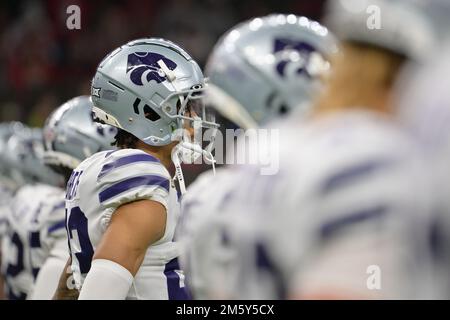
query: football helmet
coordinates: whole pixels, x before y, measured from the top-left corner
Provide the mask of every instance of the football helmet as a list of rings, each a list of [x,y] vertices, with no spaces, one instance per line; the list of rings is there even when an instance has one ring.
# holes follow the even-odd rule
[[[385,48],[398,53],[416,61],[422,61],[427,58],[433,50],[436,43],[435,34],[429,13],[421,8],[420,1],[400,0],[333,0],[328,1],[324,20],[326,25],[333,31],[340,40],[353,41],[365,43]]]
[[[94,105],[93,111],[100,120],[106,123],[129,132],[147,144],[154,146],[165,146],[176,140],[173,133],[177,132],[176,138],[180,138],[178,130],[185,128],[186,121],[195,127],[214,128],[218,127],[213,119],[209,119],[204,106],[201,102],[205,85],[205,81],[201,70],[197,63],[179,46],[167,40],[154,38],[145,38],[132,41],[118,48],[106,56],[99,65],[92,82],[92,89],[91,94]]]
[[[16,125],[13,133],[7,142],[5,150],[3,154],[3,159],[9,171],[10,176],[19,185],[23,185],[29,183],[42,183],[60,187],[64,184],[63,177],[56,173],[43,163],[43,159],[44,149],[42,129],[32,128]]]
[[[46,164],[66,167],[70,169],[75,169],[83,160],[100,151],[114,149],[111,145],[117,132],[117,128],[99,123],[93,121],[92,104],[89,96],[79,96],[64,103],[49,116],[44,127],[44,142],[45,146],[44,161]]]
[[[10,122],[6,123],[1,123],[0,126],[0,178],[3,184],[7,185],[9,189],[14,190],[20,186],[18,181],[16,181],[12,178],[11,169],[8,164],[6,156],[7,154],[7,145],[10,138],[14,133],[18,131],[23,130],[24,127],[22,123],[18,122]]]
[[[297,108],[305,112],[309,110],[311,99],[315,96],[322,85],[321,77],[326,74],[330,67],[328,59],[338,49],[335,40],[328,30],[319,23],[304,17],[294,15],[275,14],[250,20],[238,25],[226,33],[218,42],[210,55],[205,69],[205,73],[209,80],[208,89],[208,102],[227,118],[243,128],[252,128]]]

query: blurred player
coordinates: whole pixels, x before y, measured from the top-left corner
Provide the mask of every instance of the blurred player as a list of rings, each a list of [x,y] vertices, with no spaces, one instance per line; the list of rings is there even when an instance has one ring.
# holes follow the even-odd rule
[[[232,254],[237,255],[235,278],[230,279],[232,298],[303,298],[312,299],[339,298],[344,299],[367,298],[417,298],[429,296],[426,249],[427,235],[422,226],[428,224],[429,196],[428,181],[423,174],[424,168],[415,143],[400,129],[393,116],[392,90],[399,72],[406,62],[423,59],[432,47],[433,35],[423,14],[406,1],[370,1],[354,8],[355,2],[330,1],[328,20],[331,30],[336,32],[342,41],[341,51],[332,60],[333,70],[326,89],[306,120],[297,122],[297,127],[284,133],[280,140],[280,171],[274,176],[262,176],[258,168],[248,167],[239,173],[239,179],[221,206],[222,216],[226,216],[221,223],[220,236],[225,246],[236,248]],[[381,28],[367,22],[373,22],[366,9],[370,6],[372,11],[381,12]]]
[[[59,277],[63,270],[69,256],[67,234],[65,229],[64,190],[52,188],[44,185],[33,185],[22,188],[15,201],[21,203],[28,204],[31,197],[38,204],[40,214],[35,214],[30,210],[28,216],[23,218],[21,223],[17,225],[15,230],[22,239],[25,251],[30,247],[34,275],[36,280],[28,299],[51,299],[57,287]],[[50,115],[44,128],[44,139],[45,145],[44,162],[56,172],[63,176],[66,184],[69,179],[73,169],[82,161],[91,155],[100,151],[113,149],[112,144],[117,129],[109,126],[103,126],[93,121],[92,112],[92,103],[89,96],[80,96],[66,102]],[[27,235],[31,235],[31,241],[27,241]],[[32,271],[24,269],[28,272]]]
[[[252,181],[241,186],[229,199],[228,210],[247,212],[248,219],[239,223],[252,226],[253,234],[243,233],[237,241],[242,243],[243,252],[251,251],[238,283],[242,287],[252,287],[255,293],[265,285],[271,285],[280,297],[311,299],[423,298],[430,297],[428,261],[426,248],[427,236],[423,226],[429,224],[430,192],[424,166],[417,145],[401,128],[394,117],[396,108],[392,99],[394,85],[401,69],[408,62],[424,60],[433,44],[433,34],[423,13],[407,1],[380,1],[363,1],[361,5],[348,1],[329,1],[327,19],[330,29],[335,32],[342,42],[341,49],[332,61],[333,69],[327,88],[317,103],[309,119],[282,139],[280,172],[274,177],[259,175],[257,170],[247,169],[241,180]],[[259,281],[264,274],[273,279],[272,284]],[[377,26],[376,16],[369,16],[370,12],[380,13],[381,25]],[[233,236],[236,223],[230,223],[229,231]]]
[[[62,188],[54,187],[62,184],[62,178],[43,164],[42,159],[43,154],[42,131],[38,129],[31,129],[24,127],[9,138],[4,156],[11,175],[21,186],[16,192],[10,202],[7,219],[8,227],[2,242],[2,272],[5,276],[7,296],[11,300],[25,299],[30,290],[39,266],[36,262],[35,255],[40,245],[39,235],[32,230],[26,228],[34,223],[35,219],[44,211],[51,210],[57,201],[61,203]]]
[[[208,92],[211,104],[223,115],[244,129],[265,128],[280,129],[279,123],[267,124],[294,112],[299,118],[310,112],[311,102],[323,86],[322,78],[329,70],[328,60],[337,48],[333,37],[326,28],[313,20],[292,15],[272,15],[243,22],[225,34],[218,42],[209,58],[206,69],[206,73],[210,80]],[[211,172],[207,172],[200,176],[189,189],[183,200],[183,221],[179,233],[185,247],[183,263],[185,267],[191,289],[196,299],[223,299],[231,297],[235,279],[229,278],[237,274],[230,270],[239,265],[236,260],[242,259],[224,237],[222,224],[228,217],[222,212],[232,194],[238,190],[238,185],[243,182],[239,165],[232,165],[218,170],[216,176]],[[248,152],[259,152],[260,145]],[[262,298],[265,292],[261,292]]]
[[[11,200],[15,191],[16,191],[19,186],[17,181],[12,178],[7,164],[5,160],[7,144],[9,139],[14,133],[14,132],[23,128],[22,124],[18,122],[12,122],[10,123],[4,123],[0,124],[0,266],[2,258],[1,249],[2,236],[6,234],[8,225],[9,208]],[[4,299],[4,288],[3,275],[0,273],[0,299]]]
[[[17,182],[12,178],[6,161],[7,144],[9,139],[14,133],[14,132],[23,128],[22,124],[18,122],[13,122],[11,123],[4,123],[0,124],[0,242],[2,235],[6,232],[7,226],[7,213],[10,201],[14,193],[19,186]]]
[[[167,169],[174,163],[180,192],[184,191],[180,162],[192,149],[200,156],[208,154],[198,145],[189,142],[186,136],[182,134],[183,129],[200,128],[205,126],[216,127],[215,123],[205,121],[205,109],[200,109],[201,95],[205,86],[203,75],[198,65],[182,48],[171,42],[161,39],[148,38],[132,41],[115,50],[100,63],[92,83],[92,96],[95,114],[101,121],[119,128],[116,140],[119,151],[97,153],[80,164],[74,171],[67,187],[66,202],[67,218],[66,223],[71,253],[71,266],[75,283],[80,292],[79,299],[188,299],[184,284],[184,276],[178,265],[179,248],[173,237],[179,216],[179,202],[176,187]],[[56,297],[60,297],[64,292],[58,290]],[[65,284],[66,278],[63,274],[61,285]]]
[[[439,48],[429,56],[425,65],[412,67],[403,73],[402,84],[398,86],[399,116],[405,126],[421,144],[425,160],[429,164],[426,173],[432,178],[434,199],[433,220],[430,238],[430,249],[433,260],[434,293],[437,298],[450,299],[450,275],[448,271],[450,264],[450,226],[449,179],[450,135],[448,130],[450,121],[450,95],[448,90],[450,83],[450,59],[450,36],[448,32],[450,24],[447,18],[450,13],[450,2],[438,0],[432,0],[425,5],[432,19],[435,30],[439,37]]]

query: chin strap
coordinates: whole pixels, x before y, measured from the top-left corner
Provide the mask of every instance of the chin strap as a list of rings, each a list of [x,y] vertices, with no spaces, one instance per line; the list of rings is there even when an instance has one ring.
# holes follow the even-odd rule
[[[215,165],[216,161],[214,157],[210,151],[203,150],[199,145],[195,144],[182,141],[172,150],[171,158],[173,163],[175,167],[175,174],[173,178],[174,180],[178,180],[179,185],[181,194],[184,195],[186,192],[185,182],[181,165],[182,162],[187,163],[193,163],[192,158],[194,158],[193,154],[194,155],[202,156],[206,163],[212,165],[213,174],[216,175]]]
[[[216,160],[214,158],[214,157],[210,151],[204,150],[203,151],[203,158],[207,164],[211,164],[214,177],[216,174],[215,166]]]
[[[178,150],[177,145],[172,152],[171,156],[173,164],[174,164],[175,168],[175,175],[172,180],[178,180],[179,187],[180,189],[181,195],[184,195],[186,193],[186,189],[185,185],[184,178],[181,166],[181,162],[179,152],[179,148]]]

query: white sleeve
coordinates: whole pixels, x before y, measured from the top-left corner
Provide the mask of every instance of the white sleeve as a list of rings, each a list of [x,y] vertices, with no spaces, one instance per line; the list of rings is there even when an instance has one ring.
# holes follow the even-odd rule
[[[67,259],[64,260],[59,257],[49,257],[41,268],[38,274],[36,281],[32,290],[31,294],[28,299],[33,300],[51,300],[57,288],[60,277],[62,273],[67,262]]]
[[[92,266],[85,279],[79,296],[79,300],[125,300],[126,297],[133,282],[134,277],[126,268],[112,261],[104,259],[96,259],[92,261]]]
[[[97,182],[99,189],[99,202],[104,209],[111,208],[115,209],[120,206],[127,203],[143,199],[152,200],[161,203],[167,210],[168,206],[168,197],[170,186],[170,175],[165,167],[153,157],[147,154],[132,154],[126,157],[116,158],[112,157],[109,162],[105,164],[98,177]]]
[[[32,290],[31,294],[29,294],[29,299],[34,300],[51,300],[59,282],[60,277],[69,258],[68,244],[66,239],[60,239],[52,244],[53,246],[48,257],[43,265],[40,269]]]

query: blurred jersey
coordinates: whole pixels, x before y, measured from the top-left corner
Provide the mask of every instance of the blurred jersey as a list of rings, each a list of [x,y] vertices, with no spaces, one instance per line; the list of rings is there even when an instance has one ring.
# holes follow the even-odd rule
[[[280,171],[274,175],[263,176],[258,167],[250,166],[229,177],[228,195],[221,193],[221,206],[206,205],[202,211],[216,217],[205,223],[202,229],[208,230],[208,225],[220,226],[194,235],[204,245],[204,256],[212,254],[210,239],[214,236],[223,249],[221,254],[217,253],[215,266],[219,266],[220,273],[206,265],[197,268],[203,272],[210,272],[212,276],[227,280],[225,287],[212,288],[213,293],[219,291],[232,298],[261,299],[295,297],[318,293],[345,298],[413,298],[427,296],[429,292],[423,283],[428,284],[428,257],[425,253],[427,233],[423,226],[428,224],[429,195],[428,182],[423,176],[422,163],[418,157],[416,147],[387,119],[362,111],[341,114],[306,123],[299,129],[287,130],[281,134]],[[370,277],[373,270],[381,273],[380,286]],[[209,261],[203,257],[194,263],[198,265]],[[219,203],[210,196],[205,203]],[[206,239],[199,239],[205,233]]]
[[[278,162],[279,132],[285,132],[285,128],[299,123],[290,123],[292,117],[296,119],[304,117],[302,112],[293,112],[291,118],[273,121],[266,125],[266,129],[260,129],[249,134],[249,130],[238,134],[234,144],[227,144],[227,154],[231,154],[236,163],[217,169],[215,174],[211,171],[204,172],[190,186],[182,201],[182,218],[177,232],[177,236],[183,246],[180,262],[186,273],[186,277],[189,288],[196,299],[228,299],[236,297],[237,288],[241,282],[241,267],[248,267],[239,262],[252,253],[252,249],[245,248],[235,242],[237,238],[247,237],[255,231],[254,225],[249,225],[246,220],[251,213],[248,209],[242,212],[241,207],[237,207],[235,212],[232,200],[236,193],[251,190],[254,180],[243,170],[250,165],[261,174],[272,174],[278,171]],[[240,292],[240,297],[247,298],[269,299],[273,297],[273,290],[259,290],[256,295]],[[246,276],[252,275],[244,272]]]
[[[199,176],[193,184],[188,188],[188,192],[184,195],[182,203],[182,217],[177,232],[177,236],[182,246],[182,254],[180,260],[181,265],[186,274],[188,286],[195,299],[225,299],[231,296],[229,287],[233,277],[237,273],[231,269],[238,265],[234,259],[238,258],[232,248],[228,248],[223,232],[224,225],[229,218],[230,213],[223,210],[231,193],[235,190],[239,172],[238,168],[217,168],[215,176],[212,171],[208,171]]]
[[[10,299],[25,299],[32,289],[33,284],[40,268],[51,254],[67,260],[67,243],[64,225],[65,218],[64,209],[64,193],[62,189],[42,184],[34,184],[21,187],[12,200],[8,217],[9,227],[2,244],[3,257],[2,268],[6,281],[7,293]]]
[[[423,67],[408,70],[404,77],[399,96],[400,112],[400,118],[413,135],[421,144],[428,166],[425,171],[432,177],[434,201],[433,222],[430,246],[430,250],[433,254],[434,262],[434,272],[436,286],[435,291],[439,294],[439,298],[450,299],[450,275],[448,271],[450,264],[450,174],[450,94],[449,90],[450,84],[450,61],[448,57],[450,53],[450,45],[448,41],[446,46]]]
[[[163,237],[148,248],[143,262],[135,278],[127,299],[186,299],[187,295],[184,287],[184,276],[178,265],[179,246],[174,240],[174,232],[179,216],[179,204],[176,190],[166,168],[155,157],[136,149],[124,149],[115,151],[100,152],[83,161],[74,171],[67,187],[66,202],[67,218],[66,222],[72,259],[72,269],[76,286],[80,288],[90,268],[94,252],[109,224],[111,218],[117,208],[124,204],[139,200],[150,200],[158,202],[165,207],[167,214],[166,229]]]

